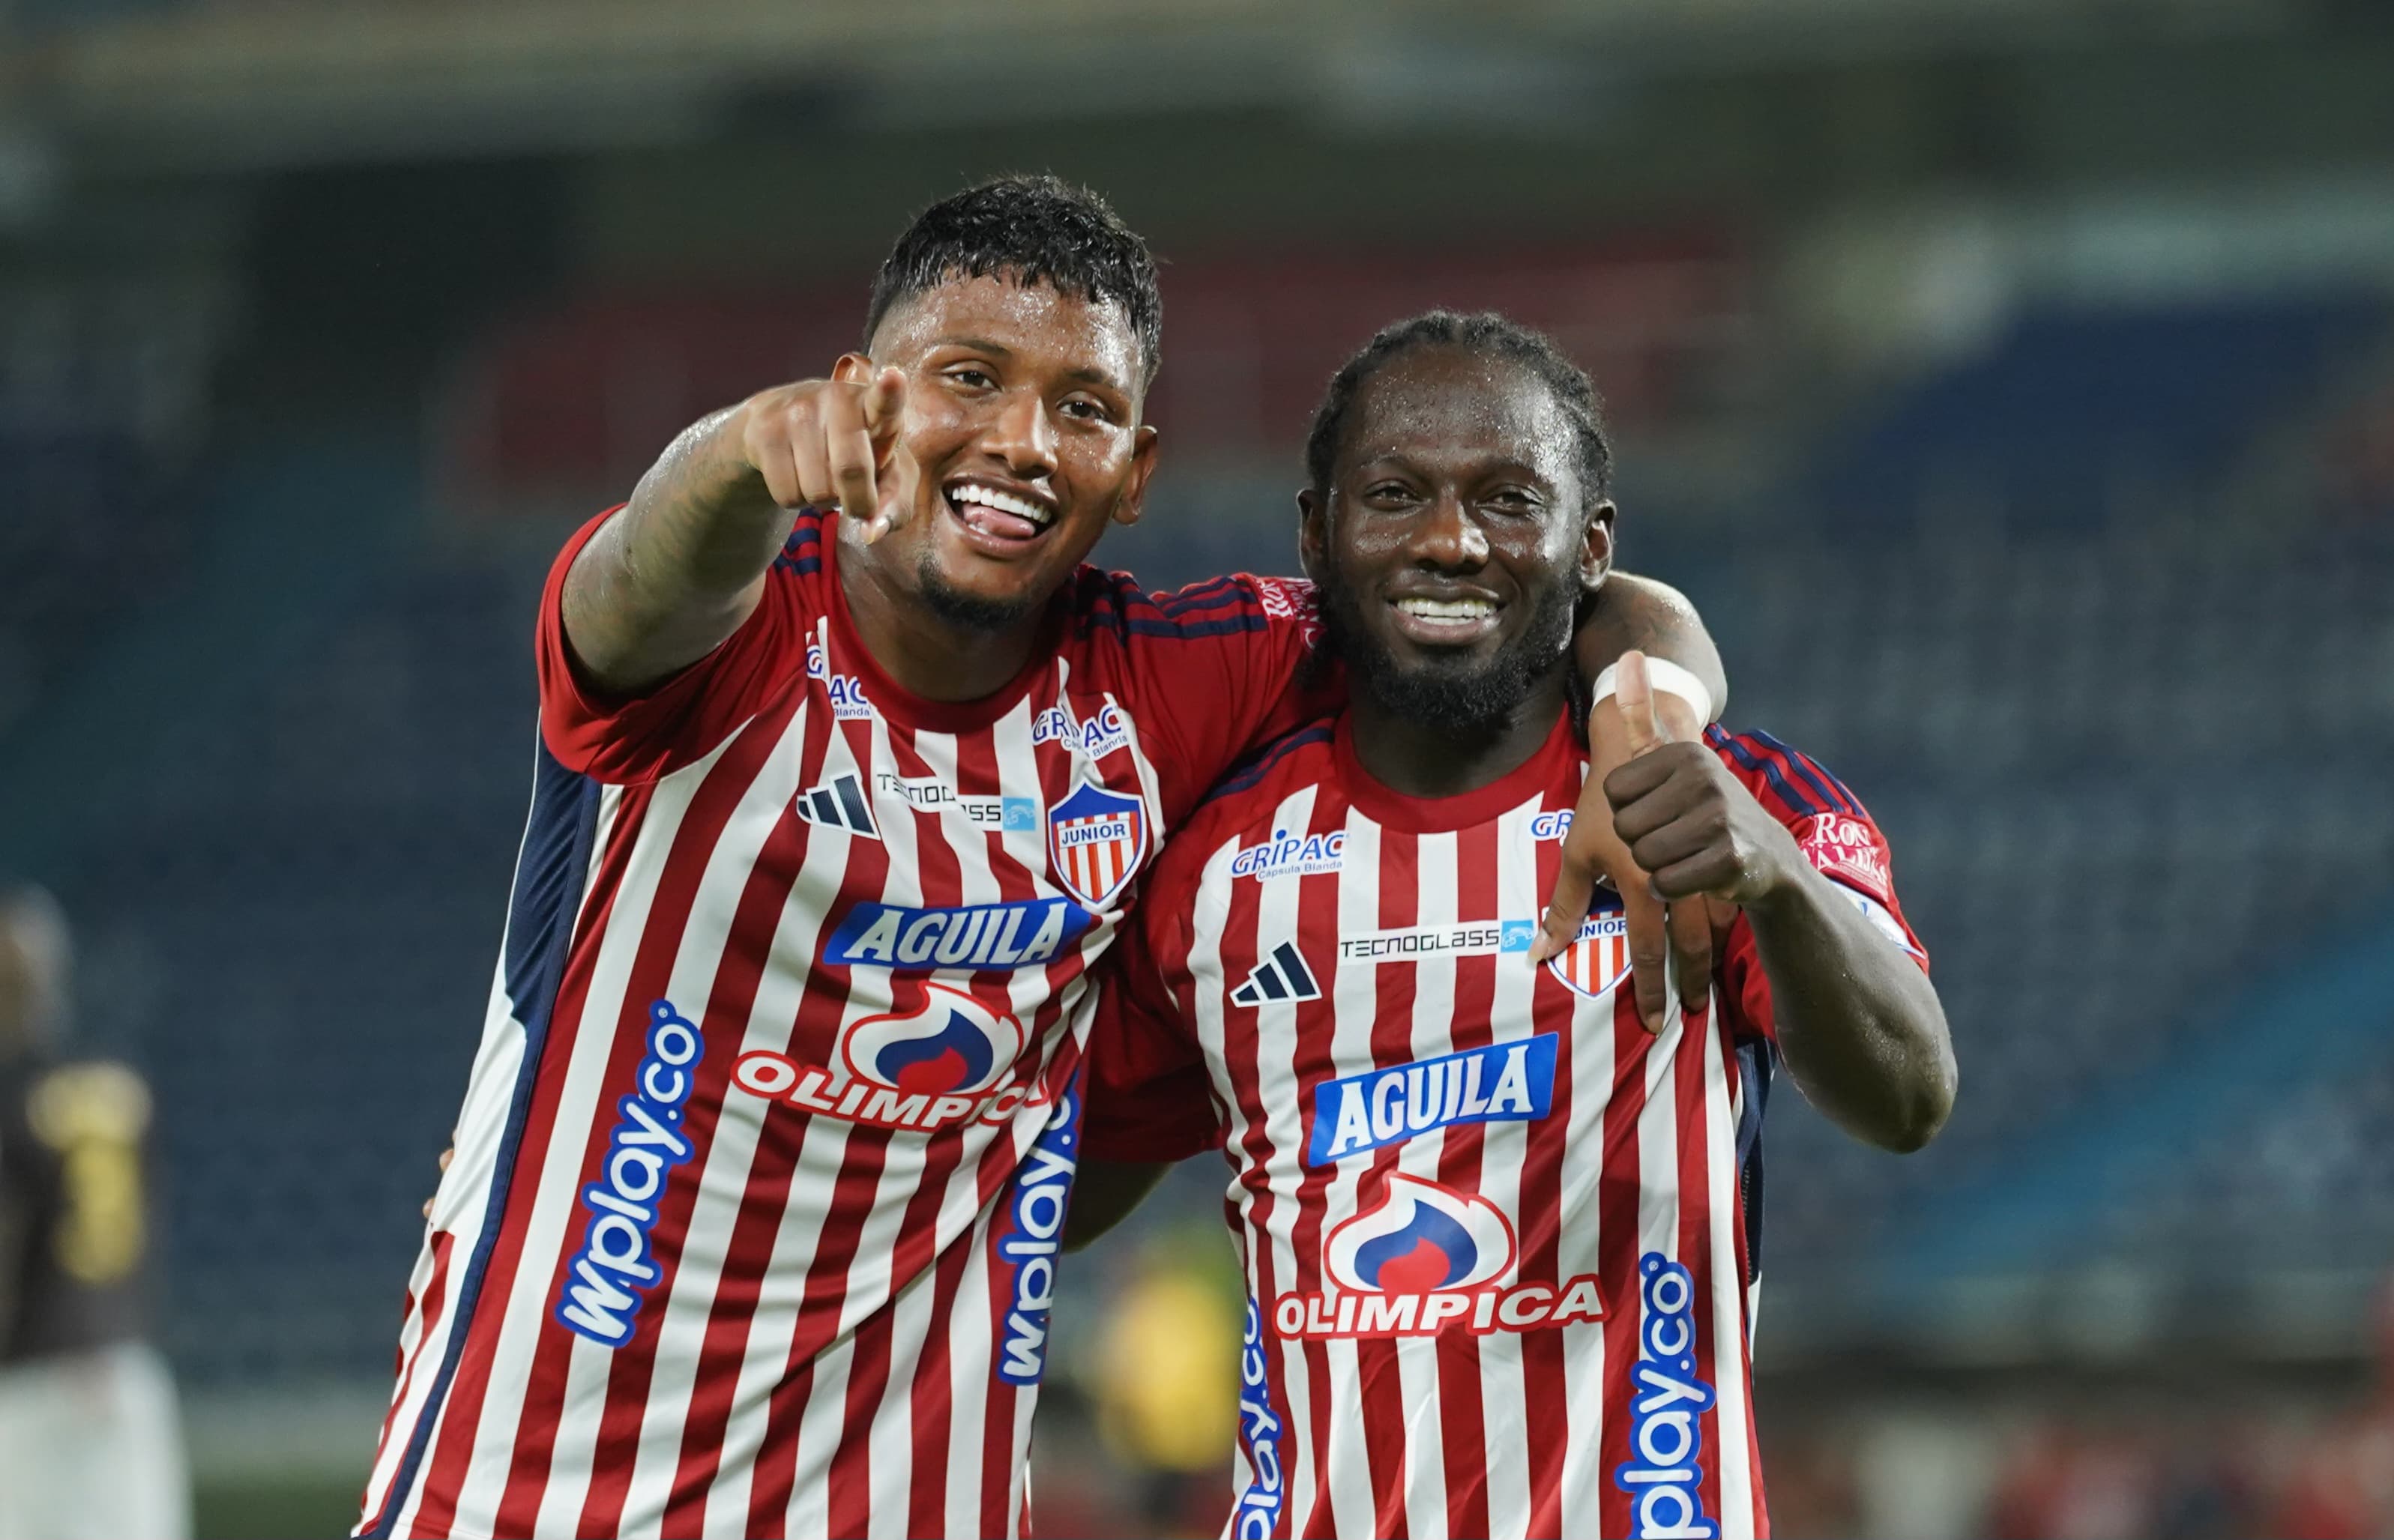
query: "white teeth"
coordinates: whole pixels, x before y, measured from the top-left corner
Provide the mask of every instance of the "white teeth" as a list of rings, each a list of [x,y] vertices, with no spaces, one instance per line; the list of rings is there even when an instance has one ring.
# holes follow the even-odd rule
[[[1046,505],[1016,494],[974,483],[958,483],[950,489],[950,499],[958,505],[974,504],[1025,519],[1044,529],[1054,519],[1054,510]]]
[[[1493,615],[1497,607],[1493,601],[1477,599],[1464,599],[1446,600],[1408,596],[1396,601],[1396,607],[1405,613],[1420,617],[1440,620],[1476,620]]]

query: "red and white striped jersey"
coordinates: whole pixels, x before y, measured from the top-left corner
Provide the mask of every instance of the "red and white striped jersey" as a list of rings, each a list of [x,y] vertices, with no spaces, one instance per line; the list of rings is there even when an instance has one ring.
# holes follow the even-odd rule
[[[1312,623],[1306,586],[1235,577],[1151,599],[1125,577],[1083,568],[1051,607],[1047,644],[1004,691],[969,704],[926,703],[897,689],[853,636],[837,585],[834,520],[802,513],[753,618],[715,653],[638,700],[601,701],[576,682],[558,619],[563,575],[597,520],[571,543],[552,572],[538,632],[543,745],[501,962],[449,1169],[411,1283],[394,1398],[365,1498],[361,1533],[398,1536],[1014,1535],[1024,1522],[1024,1466],[1063,1209],[1078,1151],[1076,1074],[1095,1003],[1085,971],[1108,946],[1162,835],[1241,754],[1322,707],[1294,685]]]
[[[1711,1005],[1650,1038],[1636,1014],[1619,900],[1599,902],[1572,951],[1539,968],[1526,955],[1586,764],[1564,721],[1530,762],[1483,790],[1436,801],[1389,792],[1359,763],[1343,717],[1283,739],[1193,816],[1152,873],[1092,1042],[1085,1146],[1091,1159],[1170,1160],[1220,1143],[1230,1170],[1225,1206],[1250,1287],[1232,1536],[1748,1535],[1768,1531],[1749,1400],[1750,1282],[1756,1276],[1758,1128],[1774,1052],[1769,988],[1743,918],[1725,943]],[[1849,793],[1810,761],[1761,735],[1711,732],[1715,750],[1898,943],[1919,954],[1888,884],[1885,841]]]

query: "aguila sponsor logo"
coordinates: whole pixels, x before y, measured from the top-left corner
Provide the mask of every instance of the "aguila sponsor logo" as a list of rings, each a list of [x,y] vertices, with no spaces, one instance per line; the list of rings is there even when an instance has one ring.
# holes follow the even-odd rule
[[[1339,1338],[1427,1336],[1449,1331],[1522,1332],[1602,1319],[1600,1297],[1594,1274],[1573,1277],[1559,1286],[1540,1283],[1505,1284],[1517,1258],[1513,1226],[1492,1202],[1414,1176],[1392,1174],[1378,1202],[1335,1227],[1324,1243],[1322,1269],[1335,1292],[1284,1293],[1274,1301],[1273,1327],[1282,1338]]]
[[[1044,1099],[1035,1086],[1004,1081],[1022,1051],[1025,1033],[1016,1018],[994,1010],[965,991],[938,983],[901,986],[901,1008],[859,1019],[842,1033],[837,1050],[838,1069],[809,1064],[772,1050],[751,1050],[734,1062],[733,1083],[744,1091],[811,1112],[882,1128],[930,1131],[973,1121],[1000,1124]]]
[[[838,966],[887,967],[896,971],[927,972],[946,969],[975,971],[1006,970],[1052,963],[1098,923],[1095,915],[1067,899],[1050,898],[997,904],[921,909],[861,902],[835,926],[822,945],[822,961]]]

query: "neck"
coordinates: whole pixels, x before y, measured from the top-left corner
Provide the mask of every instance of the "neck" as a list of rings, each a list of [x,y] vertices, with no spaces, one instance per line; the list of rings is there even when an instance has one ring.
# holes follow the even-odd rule
[[[881,670],[908,692],[925,700],[948,703],[970,702],[995,693],[1017,676],[1037,645],[1043,626],[1045,605],[997,630],[956,625],[938,615],[921,595],[914,574],[904,570],[888,540],[869,546],[856,534],[853,521],[837,520],[839,546],[837,573],[852,627]]]
[[[1491,784],[1526,763],[1545,743],[1565,704],[1565,680],[1560,671],[1542,682],[1505,718],[1460,736],[1393,712],[1361,690],[1355,693],[1349,707],[1356,755],[1366,770],[1390,790],[1411,797],[1436,798],[1459,796]]]

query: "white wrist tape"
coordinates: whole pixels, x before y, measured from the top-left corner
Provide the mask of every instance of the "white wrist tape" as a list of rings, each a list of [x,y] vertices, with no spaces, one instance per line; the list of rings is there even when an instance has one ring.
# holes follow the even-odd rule
[[[1647,655],[1646,665],[1651,687],[1655,692],[1669,693],[1680,699],[1691,708],[1700,725],[1710,723],[1714,712],[1709,691],[1702,680],[1690,670],[1665,659]],[[1607,666],[1595,679],[1591,693],[1591,704],[1598,704],[1616,693],[1618,664]]]

